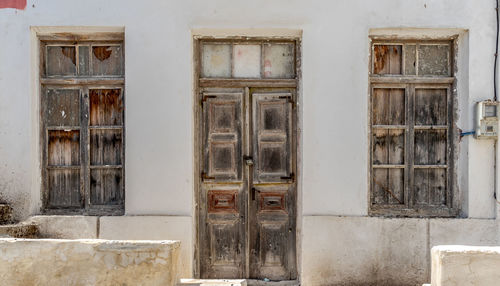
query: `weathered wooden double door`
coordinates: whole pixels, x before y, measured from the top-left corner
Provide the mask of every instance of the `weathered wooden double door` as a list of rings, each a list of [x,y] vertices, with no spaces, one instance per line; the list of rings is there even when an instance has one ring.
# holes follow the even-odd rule
[[[246,278],[280,280],[296,279],[296,139],[295,88],[247,88],[233,89],[203,89],[201,97],[202,110],[201,171],[201,183],[199,189],[199,218],[198,237],[200,268],[200,277],[205,278]]]

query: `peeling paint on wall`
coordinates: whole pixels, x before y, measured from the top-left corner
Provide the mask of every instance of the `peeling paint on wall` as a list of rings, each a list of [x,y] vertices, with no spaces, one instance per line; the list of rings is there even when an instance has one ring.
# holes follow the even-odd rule
[[[5,8],[12,8],[17,9],[24,10],[27,4],[27,1],[25,0],[0,0],[0,9]]]

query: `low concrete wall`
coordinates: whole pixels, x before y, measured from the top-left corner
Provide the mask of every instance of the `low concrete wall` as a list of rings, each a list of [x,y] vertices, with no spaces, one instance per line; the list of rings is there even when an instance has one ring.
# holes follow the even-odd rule
[[[178,261],[180,242],[176,241],[124,241],[90,240],[33,239],[7,239],[0,239],[0,285],[19,286],[33,285],[48,286],[113,285],[149,285],[174,285],[178,280]]]
[[[99,221],[99,238],[104,239],[150,240],[178,240],[181,242],[180,251],[180,267],[179,274],[184,278],[193,277],[193,249],[192,218],[185,216],[112,216],[108,217],[101,217]]]
[[[436,244],[459,244],[493,246],[499,244],[499,222],[491,219],[431,219],[409,218],[353,217],[329,216],[304,216],[302,225],[301,246],[301,279],[302,285],[312,286],[323,285],[382,285],[386,286],[401,285],[421,285],[430,281],[431,265],[430,249]]]
[[[447,245],[445,246],[437,246],[432,248],[432,286],[476,285],[485,286],[496,286],[500,284],[500,247],[487,247],[469,246]]]
[[[42,238],[73,239],[93,239],[97,238],[101,239],[122,240],[179,240],[181,243],[179,255],[180,255],[180,273],[181,277],[193,277],[193,259],[192,218],[188,216],[106,216],[102,217],[92,216],[77,216],[41,215],[31,217],[28,222],[36,224],[39,229],[39,233]]]

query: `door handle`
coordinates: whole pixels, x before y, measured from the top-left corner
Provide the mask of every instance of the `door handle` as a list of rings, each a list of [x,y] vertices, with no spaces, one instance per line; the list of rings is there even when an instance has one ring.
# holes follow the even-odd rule
[[[244,160],[246,165],[249,166],[253,166],[254,162],[253,161],[253,157],[251,156],[243,156],[243,160]]]

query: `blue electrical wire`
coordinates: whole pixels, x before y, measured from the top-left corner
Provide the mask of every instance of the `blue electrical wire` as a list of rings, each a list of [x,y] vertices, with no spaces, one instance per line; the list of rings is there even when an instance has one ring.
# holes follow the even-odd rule
[[[460,137],[462,137],[470,135],[474,135],[475,133],[475,131],[470,131],[468,132],[462,132],[460,133]]]

